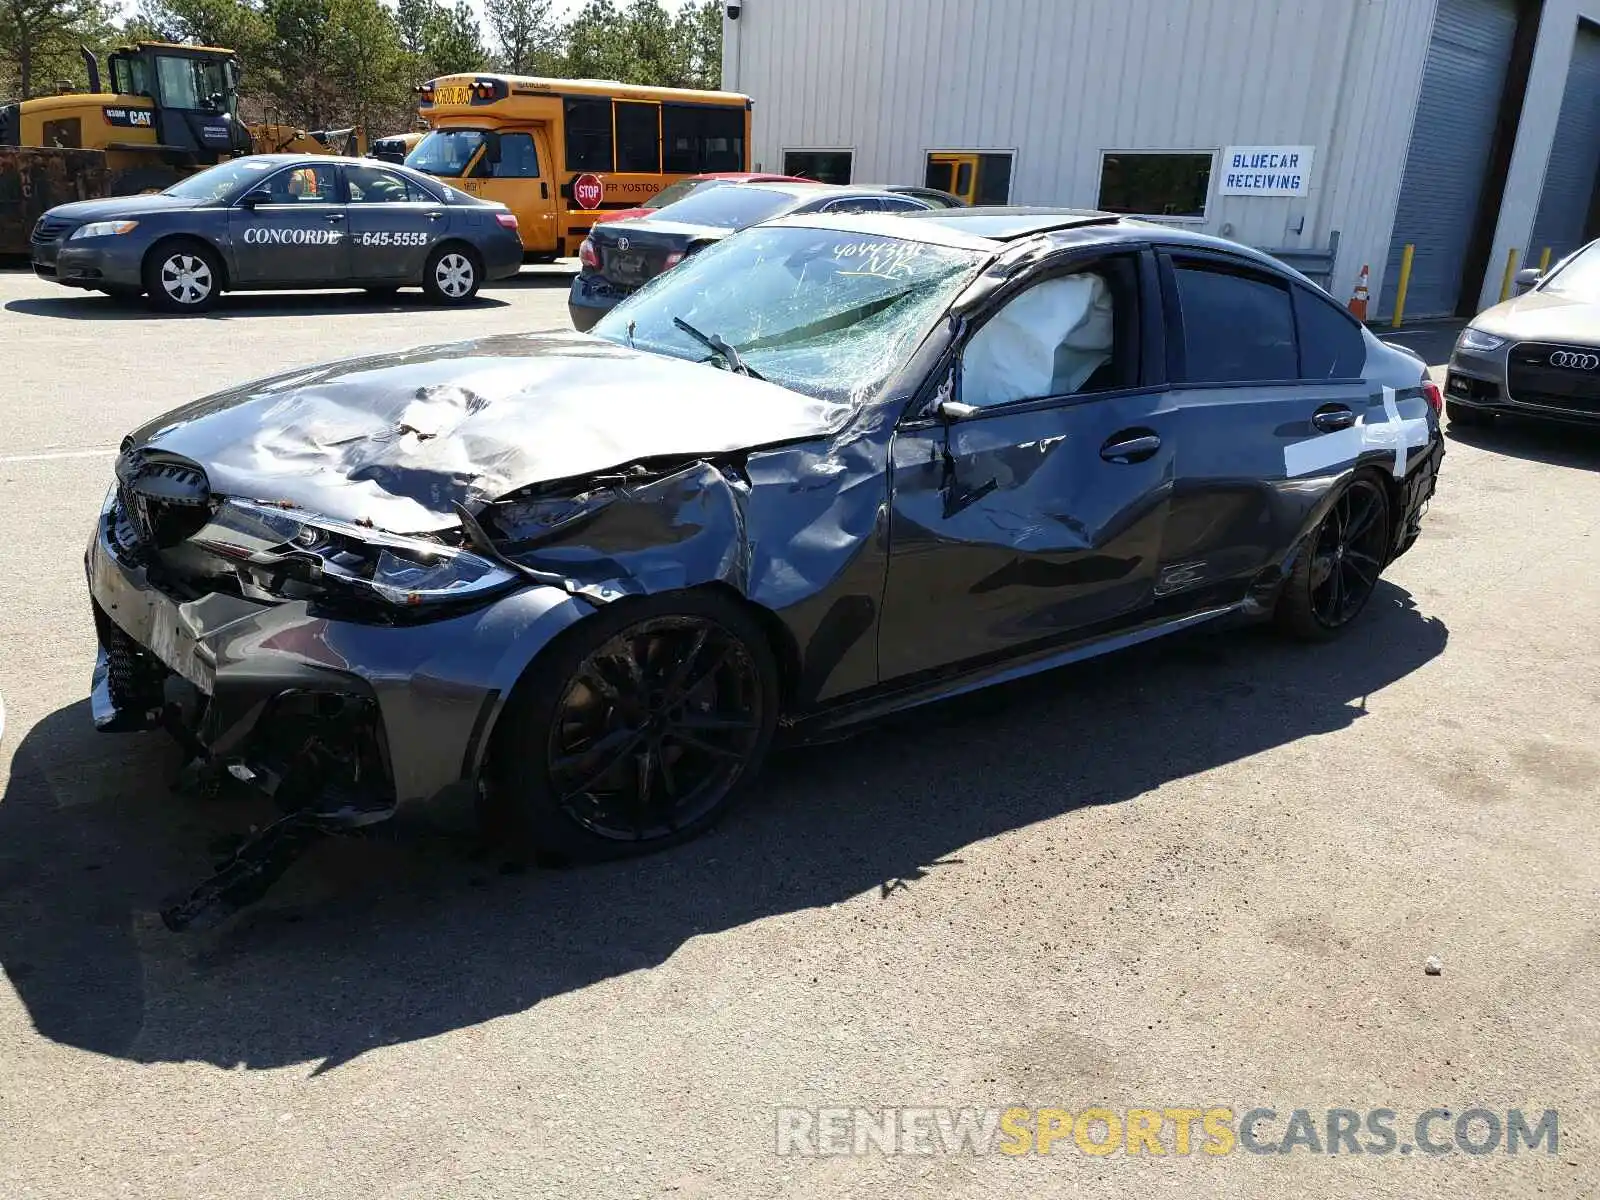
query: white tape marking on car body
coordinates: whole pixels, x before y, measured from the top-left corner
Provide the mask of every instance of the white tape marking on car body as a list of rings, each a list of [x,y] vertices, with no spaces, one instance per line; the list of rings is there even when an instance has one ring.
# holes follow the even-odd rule
[[[1392,450],[1394,454],[1392,469],[1395,478],[1404,478],[1409,449],[1427,445],[1429,434],[1427,418],[1401,418],[1395,388],[1383,387],[1382,392],[1383,421],[1371,421],[1371,408],[1350,428],[1311,438],[1284,446],[1285,476],[1292,478],[1352,464],[1362,452],[1370,450]]]

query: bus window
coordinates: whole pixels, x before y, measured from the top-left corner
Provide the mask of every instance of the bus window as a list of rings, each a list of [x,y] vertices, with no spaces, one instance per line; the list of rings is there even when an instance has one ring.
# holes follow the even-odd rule
[[[483,140],[483,131],[459,129],[436,129],[429,132],[406,158],[406,165],[432,175],[452,178],[461,176]]]
[[[662,109],[663,164],[665,172],[686,174],[744,170],[744,109],[703,105],[663,104]]]
[[[575,171],[613,171],[614,165],[611,100],[604,98],[567,98],[564,102],[566,137],[566,168]]]
[[[622,172],[659,173],[661,169],[659,122],[660,105],[651,103],[637,103],[617,101],[615,105],[615,116],[617,147],[617,171]]]
[[[540,173],[535,145],[530,134],[519,132],[502,133],[497,137],[498,149],[497,161],[489,165],[486,174],[493,178],[538,178]]]

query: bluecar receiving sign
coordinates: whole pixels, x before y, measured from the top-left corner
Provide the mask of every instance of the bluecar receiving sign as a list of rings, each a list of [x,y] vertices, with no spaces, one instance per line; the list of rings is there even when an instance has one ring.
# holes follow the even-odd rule
[[[1270,197],[1300,197],[1309,193],[1315,148],[1311,146],[1236,146],[1225,148],[1222,155],[1219,194]]]

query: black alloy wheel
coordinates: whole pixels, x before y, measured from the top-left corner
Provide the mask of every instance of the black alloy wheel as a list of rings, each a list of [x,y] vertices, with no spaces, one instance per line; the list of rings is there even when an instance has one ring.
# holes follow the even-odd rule
[[[587,656],[570,682],[550,729],[547,763],[557,801],[574,822],[600,837],[644,842],[670,836],[710,812],[737,781],[763,730],[762,691],[754,658],[734,635],[702,617],[659,617],[628,628]]]
[[[485,816],[490,832],[509,845],[576,861],[610,859],[653,850],[693,837],[726,812],[741,785],[758,771],[777,721],[776,663],[759,625],[735,602],[714,595],[652,598],[598,614],[574,626],[562,645],[546,652],[514,694],[496,730],[497,749],[485,795]]]
[[[1277,613],[1278,623],[1296,636],[1322,641],[1335,636],[1357,618],[1372,596],[1386,559],[1391,525],[1389,496],[1382,482],[1366,473],[1357,475],[1336,498],[1299,559],[1281,597]]]
[[[1336,629],[1348,624],[1362,610],[1376,586],[1383,562],[1384,546],[1388,531],[1387,499],[1379,485],[1362,477],[1345,489],[1322,524],[1313,552],[1311,573],[1312,605],[1315,615],[1327,628]]]

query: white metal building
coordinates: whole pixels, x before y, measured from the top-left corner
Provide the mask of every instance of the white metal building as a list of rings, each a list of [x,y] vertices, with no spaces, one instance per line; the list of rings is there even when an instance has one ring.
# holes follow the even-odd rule
[[[1600,232],[1600,0],[729,0],[724,26],[723,86],[755,98],[753,161],[759,168],[843,181],[929,183],[988,202],[1096,207],[1154,215],[1269,249],[1317,253],[1335,246],[1329,290],[1348,297],[1361,266],[1370,263],[1375,312],[1388,311],[1404,245],[1416,246],[1406,317],[1468,314],[1498,299],[1509,251],[1535,266],[1547,247],[1555,258]]]

